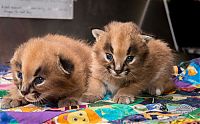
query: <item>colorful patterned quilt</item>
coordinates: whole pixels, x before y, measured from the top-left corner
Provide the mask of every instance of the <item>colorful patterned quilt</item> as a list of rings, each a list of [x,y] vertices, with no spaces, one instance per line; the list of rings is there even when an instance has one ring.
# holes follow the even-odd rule
[[[109,98],[109,96],[104,100],[99,101],[95,103],[89,104],[84,103],[80,105],[76,106],[70,106],[62,108],[53,108],[45,106],[38,106],[31,104],[28,105],[10,109],[0,109],[0,123],[16,123],[33,124],[37,123],[52,124],[62,123],[77,124],[105,123],[116,123],[123,124],[127,123],[146,124],[200,124],[200,57],[187,62],[184,62],[177,66],[174,66],[174,75],[173,79],[178,88],[176,91],[173,91],[161,96],[157,96],[157,97],[145,95],[137,97],[137,98],[133,104],[126,105],[124,104],[116,104],[112,102]],[[9,88],[13,85],[12,80],[11,72],[9,67],[1,65],[0,68],[0,97],[4,96]]]

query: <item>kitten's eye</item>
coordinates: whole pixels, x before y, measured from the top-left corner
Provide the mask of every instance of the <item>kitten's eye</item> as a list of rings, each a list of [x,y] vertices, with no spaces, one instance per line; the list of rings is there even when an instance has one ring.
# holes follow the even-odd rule
[[[126,61],[128,63],[132,62],[134,58],[134,56],[127,56]]]
[[[114,60],[113,59],[113,58],[112,54],[106,53],[106,59],[110,61]]]
[[[34,82],[35,86],[36,85],[43,83],[44,79],[43,77],[39,76],[35,78],[33,82]]]
[[[22,73],[21,72],[17,72],[17,77],[22,80],[23,78]]]

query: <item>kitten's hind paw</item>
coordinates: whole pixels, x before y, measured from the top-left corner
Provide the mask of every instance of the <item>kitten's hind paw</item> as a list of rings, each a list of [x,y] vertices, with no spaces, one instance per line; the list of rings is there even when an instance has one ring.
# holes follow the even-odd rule
[[[124,96],[120,95],[115,95],[113,99],[113,100],[115,103],[124,104],[129,104],[133,102],[134,102],[135,97],[133,96],[128,96],[122,95]]]
[[[71,98],[67,98],[59,100],[58,105],[59,108],[69,106],[74,106],[78,105],[78,100]]]
[[[23,101],[14,99],[4,98],[1,103],[1,106],[0,107],[3,109],[5,109],[17,107],[22,105],[22,102]]]
[[[104,97],[92,95],[88,95],[84,94],[81,98],[80,101],[83,102],[90,103],[94,103],[94,102],[102,99]]]

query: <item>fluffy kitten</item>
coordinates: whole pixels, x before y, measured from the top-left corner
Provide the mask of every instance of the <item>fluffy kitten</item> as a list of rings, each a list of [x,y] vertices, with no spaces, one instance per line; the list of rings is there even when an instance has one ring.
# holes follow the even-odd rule
[[[4,97],[0,108],[6,108],[15,107],[29,103],[40,103],[53,102],[57,103],[59,107],[77,104],[77,101],[86,89],[86,85],[89,73],[89,67],[91,59],[91,48],[87,45],[82,42],[74,40],[74,39],[59,35],[49,35],[39,38],[32,38],[27,42],[23,44],[16,50],[12,59],[11,60],[11,66],[13,74],[14,83],[16,84],[16,87],[13,87],[8,95]]]
[[[87,102],[93,102],[104,97],[104,96],[108,91],[112,93],[114,102],[119,103],[123,103],[128,104],[132,102],[136,96],[140,94],[143,91],[147,91],[153,95],[159,95],[163,93],[163,91],[173,88],[174,86],[170,77],[172,73],[172,67],[174,64],[174,57],[171,49],[165,43],[160,40],[147,37],[142,35],[137,27],[134,23],[130,22],[125,23],[119,22],[112,22],[105,27],[105,31],[97,29],[92,30],[93,35],[96,39],[93,49],[93,61],[91,69],[92,75],[89,81],[89,87],[86,93],[82,96],[82,101]]]

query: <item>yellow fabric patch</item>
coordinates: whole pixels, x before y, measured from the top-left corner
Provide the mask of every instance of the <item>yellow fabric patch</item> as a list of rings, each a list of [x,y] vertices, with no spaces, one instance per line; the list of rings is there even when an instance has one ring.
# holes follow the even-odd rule
[[[101,121],[101,118],[93,111],[89,109],[84,109],[86,110],[80,110],[75,112],[62,114],[60,115],[56,118],[54,118],[54,121],[58,123],[73,124],[84,124],[97,123]]]
[[[187,71],[188,69],[188,74],[191,76],[193,76],[197,74],[198,73],[196,69],[192,66],[188,66]]]
[[[13,111],[24,112],[35,112],[45,110],[43,108],[35,106],[31,104],[28,104],[30,105],[18,107],[9,109],[9,111]]]

